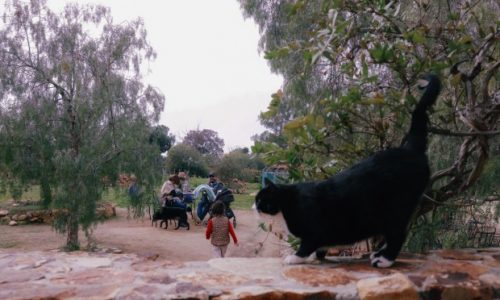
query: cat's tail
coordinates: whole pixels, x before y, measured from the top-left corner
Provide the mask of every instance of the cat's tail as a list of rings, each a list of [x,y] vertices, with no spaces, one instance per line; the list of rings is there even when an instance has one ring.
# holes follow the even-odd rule
[[[441,87],[441,83],[438,77],[433,74],[428,74],[421,82],[420,88],[426,88],[419,102],[416,106],[412,114],[411,126],[409,131],[402,142],[402,147],[422,153],[426,152],[427,144],[427,136],[428,130],[427,126],[429,119],[426,111],[434,104],[439,94]]]

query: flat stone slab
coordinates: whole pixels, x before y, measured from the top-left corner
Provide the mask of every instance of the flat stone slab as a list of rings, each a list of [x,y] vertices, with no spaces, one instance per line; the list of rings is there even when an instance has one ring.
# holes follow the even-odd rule
[[[393,268],[385,269],[372,268],[366,259],[297,265],[283,265],[280,258],[225,258],[183,263],[158,259],[153,255],[135,255],[127,254],[49,251],[45,252],[18,252],[0,251],[0,299],[18,300],[23,299],[182,299],[342,299],[370,300],[383,299],[490,299],[500,298],[500,248],[437,251],[425,256],[401,256]]]

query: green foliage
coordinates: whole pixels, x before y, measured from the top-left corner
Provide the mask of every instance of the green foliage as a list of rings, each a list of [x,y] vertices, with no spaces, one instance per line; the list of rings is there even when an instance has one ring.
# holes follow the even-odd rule
[[[243,210],[250,210],[255,201],[255,196],[251,194],[247,193],[243,194],[234,194],[235,200],[232,204],[231,202],[231,207],[232,209]]]
[[[455,117],[457,105],[471,108],[475,102],[474,97],[464,97],[484,86],[485,111],[479,116],[467,115],[465,119],[475,119],[493,132],[497,123],[486,119],[494,107],[495,77],[492,72],[498,68],[498,51],[492,47],[499,26],[488,17],[499,8],[490,1],[480,2],[470,5],[462,1],[450,7],[443,0],[423,5],[418,3],[322,1],[280,1],[267,5],[257,1],[240,1],[244,14],[253,18],[262,30],[261,47],[267,53],[272,67],[284,77],[284,87],[273,95],[268,110],[260,114],[261,122],[275,135],[285,138],[285,143],[274,143],[270,147],[263,144],[272,140],[258,139],[253,150],[257,153],[263,153],[268,163],[285,162],[290,164],[292,177],[297,179],[325,177],[378,150],[398,145],[408,126],[410,113],[418,96],[414,85],[421,74],[430,71],[449,76],[450,82],[445,81],[445,87],[433,121],[436,127],[465,131],[469,123]],[[464,76],[475,66],[478,73],[466,80]],[[474,157],[460,158],[466,159],[468,164],[474,164]],[[458,159],[455,150],[452,165]],[[483,65],[477,65],[479,58],[484,60]],[[484,164],[480,159],[476,159],[479,167]],[[324,168],[333,164],[337,164],[337,168]],[[468,138],[463,137],[458,146]],[[278,113],[287,110],[287,115]],[[476,30],[482,34],[473,35]],[[449,185],[449,181],[441,184]]]
[[[500,156],[497,155],[493,157],[486,163],[483,174],[474,188],[472,192],[480,196],[499,195],[500,197]]]
[[[63,212],[57,216],[54,224],[55,230],[67,234],[67,249],[79,249],[78,231],[80,227],[87,233],[96,221],[95,208],[105,189],[116,181],[120,173],[135,173],[143,189],[149,191],[155,188],[161,173],[161,160],[159,147],[148,140],[163,108],[164,98],[160,92],[142,83],[141,62],[154,59],[155,53],[146,40],[146,31],[140,19],[118,25],[113,24],[109,9],[99,6],[80,6],[76,4],[68,4],[60,15],[53,13],[46,5],[45,1],[32,1],[28,4],[21,1],[10,1],[4,8],[0,35],[0,80],[2,87],[0,100],[0,177],[12,186],[19,183],[23,186],[40,185],[40,195],[44,204]]]
[[[162,153],[167,151],[172,147],[175,142],[175,136],[169,133],[169,128],[163,125],[159,125],[154,127],[153,132],[150,134],[149,139],[149,143],[155,143],[159,146],[160,150]]]
[[[166,167],[169,172],[173,173],[176,171],[183,171],[188,172],[190,176],[194,176],[207,177],[209,172],[206,160],[199,151],[195,148],[187,144],[182,143],[174,146],[168,151],[166,162]]]
[[[256,138],[251,152],[260,154],[269,165],[283,163],[288,165],[291,179],[295,181],[324,178],[332,175],[376,151],[399,145],[409,126],[412,110],[420,95],[415,86],[419,77],[430,71],[441,76],[443,83],[442,93],[431,117],[431,128],[440,135],[430,139],[429,155],[433,173],[428,193],[435,201],[424,200],[419,214],[430,213],[439,203],[459,201],[464,194],[470,197],[495,193],[492,165],[488,160],[495,156],[489,154],[498,143],[499,116],[497,101],[500,62],[498,47],[499,25],[497,19],[499,8],[495,1],[424,1],[284,1],[265,2],[254,0],[239,0],[244,16],[253,18],[262,33],[259,46],[266,54],[272,69],[283,76],[284,83],[280,91],[272,95],[268,110],[260,114],[260,121],[268,130]],[[421,237],[430,236],[423,229]],[[474,134],[478,132],[489,132],[494,134]],[[477,184],[478,192],[473,188]]]
[[[292,235],[288,235],[287,240],[286,240],[289,245],[296,251],[299,249],[301,241],[300,238],[296,237]]]
[[[231,184],[232,180],[235,179],[242,180],[248,182],[253,182],[258,181],[260,170],[264,168],[263,164],[260,160],[258,156],[251,156],[238,150],[236,150],[224,155],[221,160],[217,165],[216,172],[221,180],[226,183]]]

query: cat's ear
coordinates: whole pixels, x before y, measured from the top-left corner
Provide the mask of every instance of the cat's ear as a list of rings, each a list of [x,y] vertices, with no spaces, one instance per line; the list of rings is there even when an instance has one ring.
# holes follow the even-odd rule
[[[265,187],[272,187],[276,186],[274,184],[270,179],[266,178],[264,180]]]

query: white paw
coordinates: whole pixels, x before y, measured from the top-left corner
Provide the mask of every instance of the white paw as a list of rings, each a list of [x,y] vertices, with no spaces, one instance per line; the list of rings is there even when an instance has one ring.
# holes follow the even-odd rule
[[[382,256],[380,256],[371,260],[371,265],[374,267],[382,268],[386,268],[392,266],[394,263],[394,261],[388,259]]]
[[[302,264],[306,262],[307,258],[303,258],[296,255],[288,255],[283,261],[284,264],[289,264],[287,265],[296,264]]]
[[[388,244],[384,244],[378,251],[374,252],[373,251],[370,255],[370,260],[374,260],[375,259],[375,255],[379,253],[381,251],[385,249],[386,249],[387,245]]]

